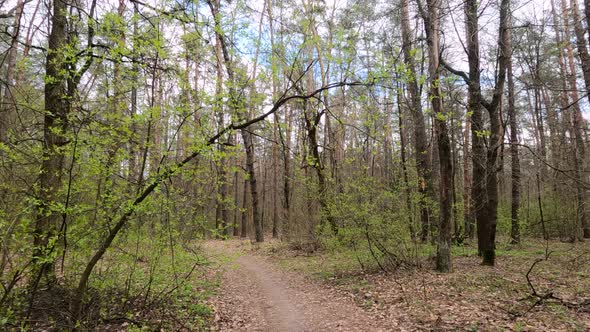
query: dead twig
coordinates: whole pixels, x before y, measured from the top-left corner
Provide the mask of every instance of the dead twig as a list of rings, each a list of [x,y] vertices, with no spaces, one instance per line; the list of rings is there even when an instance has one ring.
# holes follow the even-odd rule
[[[537,258],[531,265],[525,275],[529,289],[530,289],[532,294],[520,300],[525,300],[533,298],[537,300],[525,311],[521,313],[517,313],[509,312],[515,318],[524,316],[530,312],[536,307],[546,303],[556,303],[566,307],[567,308],[590,312],[590,299],[584,299],[579,302],[575,302],[567,301],[555,295],[553,291],[550,290],[545,293],[540,293],[535,287],[531,279],[531,274],[536,266],[543,261],[547,261],[553,252],[546,250],[545,258]]]

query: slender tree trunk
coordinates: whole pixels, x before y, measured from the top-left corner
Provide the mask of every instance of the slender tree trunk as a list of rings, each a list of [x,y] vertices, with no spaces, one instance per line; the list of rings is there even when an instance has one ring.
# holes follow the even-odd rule
[[[559,97],[559,106],[566,111],[569,107],[568,87],[567,86],[565,57],[563,49],[562,34],[561,24],[556,9],[554,0],[550,0],[552,21],[554,29],[555,42],[555,46],[558,51],[557,57],[559,68],[559,86],[560,90]],[[569,117],[569,112],[565,111],[560,113],[553,111],[553,107],[548,107],[548,120],[553,124],[554,132],[552,136],[555,149],[552,152],[553,160],[558,166],[562,166],[568,154],[567,147],[570,145],[565,143],[566,133],[569,127],[567,124]],[[554,183],[554,191],[557,191],[562,184],[562,176],[556,171]],[[560,122],[567,125],[560,125]],[[562,149],[567,150],[562,152]]]
[[[315,172],[318,179],[318,194],[317,199],[320,206],[322,218],[320,222],[327,221],[333,233],[337,235],[338,227],[336,222],[328,208],[328,197],[329,193],[328,182],[325,171],[325,165],[319,151],[318,130],[322,114],[316,110],[309,100],[304,101],[304,116],[305,128],[307,132],[307,139],[312,159],[311,165]],[[307,44],[307,60],[308,70],[306,73],[306,88],[308,92],[315,90],[315,82],[313,74],[313,40],[306,40]],[[314,10],[313,2],[304,5],[308,13],[312,14]],[[313,39],[315,21],[309,24],[309,33]]]
[[[578,1],[576,0],[570,0],[570,9],[572,12],[572,17],[574,26],[574,30],[576,37],[576,44],[578,52],[578,56],[580,60],[586,89],[586,96],[590,102],[590,55],[587,46],[585,36],[585,32],[580,15]]]
[[[14,21],[12,31],[12,36],[6,59],[6,66],[2,83],[0,86],[0,142],[5,142],[8,138],[8,133],[10,130],[14,130],[14,121],[16,109],[13,93],[13,89],[18,82],[14,81],[16,69],[16,64],[19,38],[20,38],[21,19],[25,3],[24,0],[18,0],[16,6]]]
[[[290,211],[291,201],[291,160],[290,156],[292,128],[293,124],[292,117],[292,113],[290,109],[286,109],[286,118],[287,126],[285,134],[286,138],[281,137],[283,164],[283,221],[284,219],[283,228],[285,225],[291,225],[291,215]],[[281,133],[279,130],[279,134]]]
[[[427,0],[427,12],[424,16],[424,22],[428,45],[429,65],[428,69],[430,78],[429,96],[432,106],[433,113],[435,117],[434,123],[438,152],[440,171],[440,182],[439,186],[440,196],[440,212],[438,229],[436,269],[441,272],[449,272],[452,270],[451,249],[452,195],[452,188],[453,174],[451,156],[451,147],[446,120],[449,115],[444,111],[440,82],[440,61],[439,57],[440,53],[440,32],[439,9],[441,5],[441,0]]]
[[[25,39],[25,44],[23,47],[23,51],[22,56],[23,58],[27,58],[29,54],[32,43],[31,42],[33,39],[34,34],[37,29],[33,29],[34,25],[30,24],[27,30],[27,33]],[[30,20],[31,22],[35,22],[35,20],[39,11],[39,9],[42,3],[41,1],[38,1],[36,5]],[[23,79],[22,78],[23,71],[19,70],[18,72],[18,76],[17,80]]]
[[[486,180],[486,166],[485,168],[486,157],[483,133],[485,128],[483,114],[480,97],[481,92],[480,81],[479,33],[478,18],[478,10],[477,1],[473,0],[468,0],[465,2],[466,22],[466,34],[469,68],[468,101],[468,110],[471,114],[472,156],[473,181],[472,188],[473,209],[475,213],[477,224],[478,252],[482,255],[482,233],[484,230],[483,226],[487,221],[485,213],[485,209],[487,201]]]
[[[269,206],[269,199],[267,199],[268,187],[269,183],[268,170],[269,170],[268,163],[268,158],[266,149],[264,149],[264,143],[262,148],[264,152],[263,151],[261,161],[262,166],[259,169],[260,178],[262,179],[262,186],[261,190],[262,194],[261,205],[261,215],[263,231],[266,223],[268,214],[266,214],[269,209],[268,204]]]
[[[510,135],[511,171],[511,230],[510,235],[511,239],[511,243],[516,244],[520,243],[519,213],[520,203],[520,166],[518,146],[517,126],[515,102],[515,94],[514,81],[512,67],[512,61],[511,32],[509,30],[507,40],[510,44],[507,48],[509,52],[509,56],[507,69],[508,91],[508,112],[510,131]]]
[[[471,122],[471,115],[466,112],[465,121],[463,144],[463,198],[464,212],[463,210],[464,218],[464,225],[465,235],[471,239],[474,237],[475,225],[472,203],[472,199],[471,192],[472,188],[471,167],[470,163],[471,157],[470,148]]]
[[[402,48],[404,56],[404,61],[408,68],[407,86],[409,94],[409,103],[408,107],[412,116],[414,128],[413,134],[414,154],[418,176],[418,189],[420,196],[421,242],[427,242],[430,225],[430,210],[428,206],[429,200],[433,198],[431,179],[431,164],[429,158],[424,116],[422,109],[421,98],[418,86],[418,78],[413,53],[413,45],[411,33],[408,0],[402,0],[401,4],[402,16]]]
[[[233,184],[234,194],[234,201],[235,207],[234,205],[233,223],[232,228],[234,237],[238,237],[240,235],[238,217],[240,212],[239,203],[239,179],[238,172],[234,172],[234,180]],[[247,198],[244,195],[243,199]],[[242,213],[244,213],[243,210]]]
[[[279,215],[279,189],[278,185],[279,171],[278,144],[277,139],[278,141],[278,128],[279,124],[278,119],[278,115],[275,114],[274,118],[273,131],[272,160],[273,171],[272,188],[272,195],[273,193],[272,201],[272,230],[273,238],[279,238],[281,226],[281,221]]]
[[[559,128],[558,124],[559,120],[558,115],[555,109],[555,105],[552,101],[545,87],[541,87],[541,93],[543,97],[543,101],[545,109],[547,109],[547,118],[546,122],[548,126],[549,130],[549,134],[550,160],[556,167],[560,167],[561,162],[562,160],[560,156],[561,155],[559,145]],[[556,186],[555,181],[553,187],[556,191]]]
[[[279,126],[278,131],[281,143],[281,156],[283,163],[283,177],[282,189],[283,193],[282,198],[282,219],[281,226],[283,233],[287,227],[291,225],[291,186],[292,167],[291,154],[293,123],[293,116],[291,107],[287,106],[285,112],[285,119],[286,129],[283,131]],[[274,36],[274,25],[270,30],[273,35],[271,38],[273,53],[280,57],[284,56],[284,50],[280,47],[275,47],[276,43]],[[269,0],[268,9],[269,21],[274,21],[272,0]],[[283,44],[283,30],[279,29],[279,41],[282,46]],[[281,69],[280,72],[285,72],[289,70],[282,67],[277,68]],[[282,18],[283,11],[281,9],[279,17]]]
[[[534,111],[537,124],[537,129],[539,140],[539,154],[541,158],[541,164],[540,166],[542,175],[545,177],[547,173],[546,160],[547,162],[547,152],[545,132],[545,126],[543,118],[541,96],[540,92],[541,84],[535,84],[534,91]]]
[[[216,230],[225,236],[228,234],[227,226],[228,222],[227,195],[228,195],[227,173],[225,165],[228,159],[224,157],[225,153],[225,145],[221,144],[218,148],[219,153],[221,157],[218,162],[218,175],[217,179],[218,183],[218,193],[216,199],[216,218],[215,222]],[[218,131],[225,127],[224,120],[225,114],[223,104],[223,57],[221,35],[220,33],[216,33],[216,38],[215,49],[217,74],[216,81],[215,111],[217,114],[218,120]]]
[[[585,147],[582,129],[583,123],[583,119],[580,108],[577,90],[576,69],[571,43],[566,43],[566,52],[569,66],[566,70],[566,76],[569,81],[569,89],[573,105],[569,108],[572,112],[571,119],[571,128],[570,132],[574,140],[573,157],[574,165],[576,176],[576,190],[578,229],[582,230],[580,235],[577,230],[575,236],[579,238],[590,238],[590,224],[588,221],[588,214],[586,210],[587,191],[584,184],[585,180]],[[561,0],[562,8],[562,16],[565,27],[565,41],[571,40],[568,10],[567,10],[565,0]],[[588,55],[584,45],[583,49],[580,47],[581,39],[578,43],[579,50],[586,51],[585,57]],[[590,60],[587,56],[584,60]],[[585,74],[589,74],[590,80],[590,72]]]
[[[133,63],[131,69],[131,98],[130,117],[133,119],[138,113],[138,91],[139,71],[139,67],[137,59],[138,37],[139,30],[138,19],[139,13],[138,4],[134,2],[133,5],[133,16],[132,59]],[[129,171],[131,182],[140,184],[140,179],[144,176],[138,172],[140,172],[139,147],[131,143],[129,147]],[[133,121],[131,125],[131,133],[133,137],[138,136],[138,130],[136,121]]]
[[[448,104],[452,111],[447,111],[447,114],[450,114],[450,123],[449,136],[451,148],[452,180],[451,178],[452,215],[453,233],[453,237],[455,241],[462,241],[462,232],[461,225],[459,220],[459,216],[457,204],[457,170],[459,162],[458,163],[457,140],[456,136],[457,134],[457,129],[455,117],[456,110],[453,106],[452,101]]]
[[[318,179],[318,200],[322,212],[326,214],[326,219],[333,233],[338,233],[338,227],[335,220],[329,211],[327,202],[328,188],[323,165],[320,158],[319,148],[317,138],[317,127],[319,123],[319,115],[312,115],[310,111],[308,110],[309,106],[305,106],[306,110],[304,114],[305,125],[307,130],[307,139],[308,139],[313,160],[313,167],[316,172],[316,175]],[[309,104],[306,100],[306,104],[309,105]],[[310,89],[311,92],[314,89]]]
[[[52,26],[48,41],[48,50],[46,60],[46,77],[52,79],[45,79],[45,110],[43,129],[43,159],[38,184],[39,189],[37,194],[39,201],[36,212],[36,221],[34,235],[34,258],[42,262],[41,270],[42,274],[51,274],[53,269],[53,263],[48,261],[45,256],[51,239],[56,235],[60,214],[54,209],[58,199],[57,195],[61,186],[62,173],[64,165],[64,156],[60,149],[66,145],[68,141],[66,136],[69,123],[70,102],[65,75],[67,68],[65,54],[67,43],[67,16],[68,1],[53,1]]]
[[[278,238],[281,231],[281,222],[282,216],[279,216],[279,189],[278,185],[279,171],[278,141],[279,121],[279,116],[275,113],[274,117],[273,130],[272,160],[273,170],[272,188],[273,198],[273,217],[272,230],[273,238]],[[277,50],[275,46],[272,4],[272,0],[266,0],[266,7],[269,20],[270,39],[272,55],[271,56],[272,80],[273,102],[278,98],[278,64],[276,60]]]
[[[411,201],[412,197],[412,191],[410,187],[408,176],[407,166],[406,147],[407,146],[406,139],[406,132],[405,128],[403,124],[402,99],[402,88],[398,85],[397,91],[398,119],[398,123],[400,139],[400,154],[402,170],[402,178],[404,182],[405,193],[406,197],[406,204],[408,220],[408,225],[410,233],[412,240],[415,240],[417,234],[414,228],[414,224]]]
[[[247,237],[248,229],[248,221],[249,211],[247,208],[248,195],[249,191],[248,192],[249,186],[249,182],[248,180],[244,180],[243,191],[242,212],[241,218],[240,237],[243,238]]]

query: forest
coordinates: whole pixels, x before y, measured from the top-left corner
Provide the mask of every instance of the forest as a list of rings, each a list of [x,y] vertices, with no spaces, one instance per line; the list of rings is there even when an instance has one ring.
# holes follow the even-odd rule
[[[590,319],[590,143],[590,0],[311,0],[0,0],[0,329],[24,331],[98,330],[165,331],[219,330],[224,331],[589,331]]]

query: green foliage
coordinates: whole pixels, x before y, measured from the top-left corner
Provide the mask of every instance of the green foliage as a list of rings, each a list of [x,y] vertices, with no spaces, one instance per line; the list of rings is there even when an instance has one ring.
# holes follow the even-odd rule
[[[119,301],[113,304],[108,296],[103,298],[99,308],[93,309],[100,312],[100,319],[105,320],[122,312],[126,312],[145,326],[159,326],[163,328],[177,328],[173,321],[163,319],[168,315],[173,315],[182,322],[185,328],[200,329],[206,325],[211,315],[211,309],[202,302],[207,299],[216,287],[216,281],[204,277],[208,263],[194,246],[194,240],[189,243],[176,240],[179,232],[162,224],[154,224],[149,227],[135,227],[120,238],[100,264],[100,274],[91,281],[89,294],[117,294]]]
[[[491,135],[491,131],[489,130],[477,130],[475,132],[478,137],[486,138],[490,136]]]
[[[407,213],[411,213],[405,209],[402,197],[396,192],[384,186],[378,178],[354,176],[344,183],[342,192],[334,196],[329,208],[329,213],[338,221],[339,229],[337,236],[325,238],[324,243],[326,247],[333,250],[343,245],[348,248],[353,250],[358,260],[361,265],[374,265],[370,262],[376,262],[384,268],[393,268],[402,263],[407,262],[410,255],[411,242],[410,226],[407,221]]]

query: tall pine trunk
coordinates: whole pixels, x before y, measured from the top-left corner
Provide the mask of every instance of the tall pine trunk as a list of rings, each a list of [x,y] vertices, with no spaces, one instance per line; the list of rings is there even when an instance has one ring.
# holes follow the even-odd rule
[[[571,44],[567,42],[566,47],[566,51],[568,67],[566,67],[566,76],[569,82],[569,89],[572,105],[568,108],[571,113],[570,134],[574,141],[572,152],[576,179],[575,180],[577,209],[576,213],[577,217],[577,221],[576,230],[574,236],[578,238],[590,238],[590,224],[588,221],[588,214],[586,209],[587,191],[585,187],[585,146],[583,134],[583,119],[580,107],[577,90],[576,67]],[[565,41],[571,40],[570,31],[570,20],[566,6],[565,0],[561,0],[562,8],[561,16],[565,25],[564,34]],[[585,45],[580,45],[582,41],[578,41],[578,49],[583,52],[585,51]],[[584,69],[584,64],[583,60],[588,60],[587,57],[581,61]],[[585,73],[584,78],[587,74],[590,79],[590,73]],[[577,229],[581,231],[581,233]]]
[[[508,32],[507,42],[511,43],[507,47],[509,55],[507,70],[508,94],[508,112],[510,131],[510,144],[511,166],[511,231],[510,233],[511,243],[516,244],[520,243],[519,211],[520,203],[520,179],[521,177],[518,145],[517,126],[515,99],[515,93],[514,80],[512,66],[512,43],[510,30]]]
[[[409,94],[408,108],[412,117],[414,129],[413,133],[414,155],[418,177],[418,191],[420,195],[420,216],[421,230],[420,237],[422,242],[427,241],[430,225],[430,217],[431,213],[428,206],[429,200],[433,198],[431,179],[431,165],[429,157],[424,115],[422,111],[421,97],[418,86],[418,79],[416,71],[416,65],[413,54],[413,45],[410,26],[409,8],[408,0],[402,0],[401,4],[402,16],[401,22],[402,34],[402,49],[405,63],[409,74],[407,78],[407,87]]]
[[[471,115],[467,112],[466,112],[464,124],[465,122],[463,142],[463,208],[464,230],[464,236],[465,236],[471,239],[474,237],[475,225],[472,203],[472,194],[471,196],[472,186],[471,168],[470,162],[471,154],[470,150],[471,120]]]
[[[429,64],[428,69],[430,78],[429,97],[435,118],[434,122],[436,139],[438,148],[439,165],[440,169],[439,197],[440,211],[438,231],[436,265],[436,269],[441,272],[448,272],[452,271],[451,252],[452,191],[453,172],[450,140],[446,121],[449,114],[444,110],[440,82],[440,33],[439,8],[441,5],[441,0],[427,0],[427,12],[424,16],[425,31],[427,35]]]

